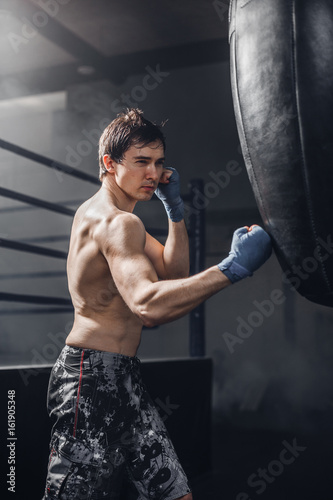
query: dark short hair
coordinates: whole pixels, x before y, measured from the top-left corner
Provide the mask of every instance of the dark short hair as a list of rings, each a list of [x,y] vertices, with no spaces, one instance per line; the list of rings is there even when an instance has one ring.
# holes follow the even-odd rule
[[[122,162],[125,152],[133,145],[139,145],[143,147],[158,140],[162,143],[164,150],[166,149],[165,138],[161,130],[164,124],[156,125],[143,117],[143,111],[136,108],[128,108],[125,112],[118,114],[116,118],[106,127],[101,136],[99,142],[99,177],[101,181],[107,171],[103,161],[103,156],[107,154],[117,162]]]

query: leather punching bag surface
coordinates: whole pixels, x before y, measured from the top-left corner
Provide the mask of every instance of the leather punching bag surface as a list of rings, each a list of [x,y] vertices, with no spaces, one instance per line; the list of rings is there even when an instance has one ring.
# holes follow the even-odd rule
[[[234,106],[238,131],[245,163],[259,209],[266,229],[271,236],[278,259],[284,271],[283,278],[309,300],[324,305],[333,306],[333,0],[231,0],[229,14],[229,38],[231,53],[231,75]]]

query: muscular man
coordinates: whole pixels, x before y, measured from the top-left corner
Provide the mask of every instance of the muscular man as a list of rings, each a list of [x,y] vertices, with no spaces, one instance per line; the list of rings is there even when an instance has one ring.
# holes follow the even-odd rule
[[[127,499],[192,500],[192,494],[188,482],[164,425],[141,380],[140,362],[136,356],[143,325],[150,327],[172,321],[188,313],[199,304],[224,288],[253,273],[271,254],[270,237],[259,227],[238,229],[234,235],[231,252],[221,263],[189,278],[188,238],[184,221],[184,207],[179,188],[179,174],[173,169],[164,167],[165,141],[161,129],[144,118],[140,110],[132,109],[120,115],[105,129],[100,140],[99,153],[101,189],[77,210],[73,223],[67,267],[69,288],[75,311],[74,323],[65,346],[52,370],[48,396],[48,411],[55,419],[50,448],[50,458],[44,499]],[[154,191],[164,204],[169,220],[168,237],[164,246],[146,232],[141,220],[132,213],[137,202],[150,200]]]

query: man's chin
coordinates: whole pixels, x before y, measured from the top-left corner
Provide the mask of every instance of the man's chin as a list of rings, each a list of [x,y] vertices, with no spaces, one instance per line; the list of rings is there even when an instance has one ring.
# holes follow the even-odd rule
[[[139,193],[141,194],[138,197],[138,201],[150,201],[153,196],[155,191],[154,190],[152,191]]]
[[[146,199],[147,201],[151,200],[154,194],[154,191],[150,192],[152,193],[146,193]]]

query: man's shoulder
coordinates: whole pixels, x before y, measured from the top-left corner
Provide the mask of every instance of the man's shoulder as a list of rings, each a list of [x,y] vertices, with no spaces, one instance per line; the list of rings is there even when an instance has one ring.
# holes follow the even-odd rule
[[[145,240],[145,228],[139,217],[131,213],[120,211],[110,214],[105,214],[96,228],[95,237],[101,248],[105,250],[113,246],[123,245],[127,245],[134,240]]]
[[[109,234],[110,233],[118,232],[127,231],[125,232],[131,231],[144,230],[144,226],[140,218],[134,214],[118,210],[108,214],[106,213],[101,221],[102,224]]]

